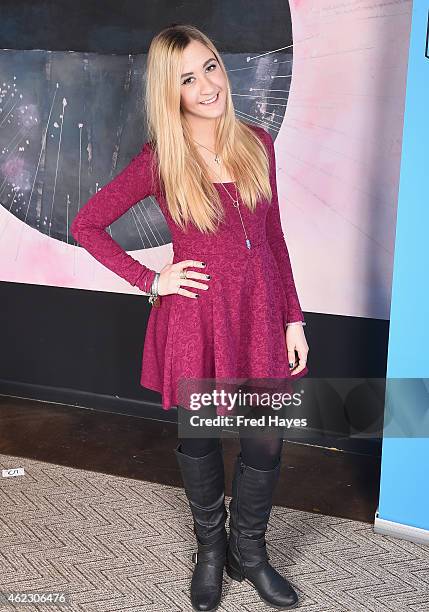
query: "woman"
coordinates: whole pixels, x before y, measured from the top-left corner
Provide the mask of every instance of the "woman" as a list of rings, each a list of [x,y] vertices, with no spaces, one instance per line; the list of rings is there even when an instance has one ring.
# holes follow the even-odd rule
[[[270,134],[262,128],[241,122],[235,116],[228,78],[221,57],[211,41],[194,26],[173,25],[160,32],[152,41],[148,55],[146,100],[149,140],[127,167],[90,199],[75,218],[71,230],[76,240],[104,265],[147,294],[152,304],[144,346],[141,385],[161,392],[165,411],[177,405],[180,419],[190,408],[179,393],[180,380],[235,378],[280,378],[292,380],[305,375],[308,349],[303,329],[304,322],[281,225],[276,183],[274,147]],[[225,529],[224,474],[223,456],[219,438],[180,438],[175,451],[193,518],[198,550],[192,557],[195,564],[191,582],[191,599],[194,610],[214,610],[220,603],[224,565],[230,578],[251,581],[263,600],[279,609],[295,607],[298,597],[291,584],[269,564],[264,537],[272,505],[272,497],[279,472],[283,437],[242,436],[235,466],[230,513],[230,539]],[[123,250],[104,230],[137,202],[153,193],[170,228],[175,258],[158,273],[142,265]],[[228,414],[229,408],[218,407],[215,414]]]

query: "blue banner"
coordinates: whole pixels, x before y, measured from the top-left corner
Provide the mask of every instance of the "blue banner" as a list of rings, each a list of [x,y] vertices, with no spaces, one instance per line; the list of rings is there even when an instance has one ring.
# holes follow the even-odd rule
[[[428,392],[429,388],[429,301],[428,278],[429,248],[429,198],[428,194],[429,172],[427,147],[429,138],[429,0],[420,0],[413,3],[405,109],[401,169],[397,218],[387,370],[387,389],[394,386],[396,379],[408,379],[408,384],[401,386],[401,393],[395,396],[395,412],[401,411],[404,428],[395,435],[391,434],[389,418],[385,420],[385,434],[383,440],[379,507],[375,522],[376,531],[420,541],[429,541],[429,438],[424,434],[429,418]],[[420,438],[416,435],[421,430]]]

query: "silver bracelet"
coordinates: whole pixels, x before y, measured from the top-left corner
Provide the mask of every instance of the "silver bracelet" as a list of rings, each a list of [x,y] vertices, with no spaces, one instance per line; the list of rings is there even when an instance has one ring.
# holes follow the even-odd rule
[[[153,305],[158,296],[158,285],[160,274],[158,271],[155,275],[155,276],[151,285],[150,290],[149,302]]]
[[[299,324],[303,326],[307,325],[305,321],[297,321],[295,322],[291,322],[286,324],[286,327],[290,325]]]

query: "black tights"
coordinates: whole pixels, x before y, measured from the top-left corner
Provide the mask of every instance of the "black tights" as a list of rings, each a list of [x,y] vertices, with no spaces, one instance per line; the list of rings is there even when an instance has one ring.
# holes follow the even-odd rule
[[[281,436],[267,437],[248,437],[240,436],[241,454],[244,463],[256,469],[263,470],[271,470],[278,464],[282,450],[283,444],[283,440]],[[206,455],[217,447],[219,443],[219,437],[205,438],[186,438],[178,437],[178,440],[181,444],[181,451],[188,456],[197,457],[201,457]],[[183,409],[179,406],[179,410]]]
[[[282,437],[268,438],[259,438],[240,437],[242,458],[245,464],[260,470],[271,470],[276,466],[280,458],[283,442]],[[216,448],[219,443],[219,438],[178,438],[181,443],[181,451],[188,456],[196,457],[200,457],[204,456]]]

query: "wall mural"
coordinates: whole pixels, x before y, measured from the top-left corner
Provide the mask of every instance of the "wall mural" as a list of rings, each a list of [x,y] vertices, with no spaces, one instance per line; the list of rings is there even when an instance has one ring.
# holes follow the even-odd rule
[[[275,139],[278,186],[284,232],[289,248],[302,307],[307,311],[389,319],[392,269],[411,9],[411,0],[396,1],[396,11],[381,3],[320,1],[315,12],[308,3],[296,0],[290,3],[293,37],[280,48],[267,48],[266,53],[222,54],[230,78],[237,117],[267,128]],[[0,59],[0,279],[6,281],[128,293],[140,292],[97,262],[73,240],[69,230],[73,217],[89,198],[130,162],[146,141],[143,99],[146,56],[68,52],[1,50]],[[158,270],[173,258],[169,230],[153,196],[139,202],[106,231],[143,264]]]
[[[143,100],[146,56],[123,56],[37,51],[3,51],[0,55],[0,71],[3,81],[1,94],[2,116],[0,143],[2,155],[0,197],[1,205],[22,222],[53,239],[76,245],[69,231],[71,221],[88,199],[123,168],[140,149],[146,140]],[[279,50],[275,58],[265,55],[248,62],[248,57],[241,55],[223,55],[235,96],[234,103],[238,116],[251,122],[260,123],[275,130],[282,123],[288,95],[272,91],[277,76],[291,71],[291,53]],[[127,251],[150,248],[170,243],[170,231],[153,198],[146,198],[108,228],[111,234]],[[271,100],[278,101],[268,109],[266,103]],[[252,71],[243,70],[251,64]]]

